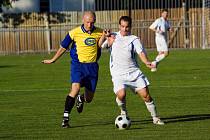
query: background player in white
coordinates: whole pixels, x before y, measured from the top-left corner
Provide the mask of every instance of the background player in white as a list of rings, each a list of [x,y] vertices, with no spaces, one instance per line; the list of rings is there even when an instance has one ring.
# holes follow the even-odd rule
[[[163,9],[161,12],[161,17],[157,19],[153,22],[149,28],[150,29],[155,32],[155,40],[157,48],[158,54],[155,60],[155,61],[151,62],[155,65],[155,68],[152,68],[151,71],[153,72],[157,70],[157,66],[159,62],[165,58],[167,55],[168,57],[169,52],[167,42],[167,31],[172,31],[172,29],[170,25],[168,19],[167,21],[168,15],[168,11],[167,9]]]
[[[164,123],[165,122],[161,121],[157,114],[156,107],[153,100],[150,95],[148,87],[149,83],[148,79],[147,79],[139,68],[139,67],[135,58],[136,55],[138,55],[142,62],[149,68],[153,68],[150,61],[148,59],[145,51],[144,48],[141,43],[139,38],[135,36],[130,34],[131,30],[132,19],[130,17],[126,16],[122,16],[119,21],[119,29],[120,31],[116,33],[111,33],[107,40],[103,43],[102,47],[110,47],[111,52],[110,59],[110,70],[115,93],[117,97],[116,96],[116,101],[121,110],[121,114],[124,115],[129,115],[127,114],[126,105],[126,88],[129,87],[136,93],[144,100],[148,110],[151,114],[153,121],[154,124],[163,125]]]

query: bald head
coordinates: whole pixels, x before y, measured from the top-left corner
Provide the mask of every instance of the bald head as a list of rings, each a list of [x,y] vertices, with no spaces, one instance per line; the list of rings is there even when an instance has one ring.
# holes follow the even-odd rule
[[[91,11],[85,11],[83,15],[83,20],[85,18],[89,18],[87,17],[91,18],[90,17],[96,19],[94,18],[96,18],[95,12]]]
[[[84,28],[87,30],[85,31],[89,31],[93,28],[96,18],[95,13],[91,11],[86,11],[85,13],[84,11],[83,17],[82,21],[83,19]]]

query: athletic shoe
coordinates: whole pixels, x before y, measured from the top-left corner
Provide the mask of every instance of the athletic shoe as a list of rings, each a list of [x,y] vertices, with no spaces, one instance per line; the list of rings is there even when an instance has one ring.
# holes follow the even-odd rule
[[[160,125],[164,125],[165,124],[160,118],[154,117],[153,120],[153,124]]]
[[[154,67],[155,68],[151,68],[151,72],[156,72],[157,70],[157,62],[155,61],[153,61],[152,64]]]
[[[69,128],[70,127],[69,123],[69,119],[68,118],[64,118],[62,122],[62,128]]]
[[[77,96],[76,105],[78,113],[81,113],[83,111],[83,107],[84,103],[81,99],[81,95],[79,95]]]

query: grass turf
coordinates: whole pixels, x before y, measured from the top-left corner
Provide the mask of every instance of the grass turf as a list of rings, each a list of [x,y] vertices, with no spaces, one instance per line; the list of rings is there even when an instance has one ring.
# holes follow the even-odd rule
[[[143,64],[141,69],[151,82],[150,92],[156,103],[158,111],[160,115],[167,124],[163,126],[153,125],[149,114],[142,100],[128,90],[127,99],[127,105],[130,117],[132,121],[132,125],[130,129],[125,131],[120,131],[115,128],[114,121],[119,112],[115,102],[115,96],[112,90],[112,84],[109,72],[109,53],[103,53],[99,63],[100,67],[100,71],[98,84],[94,100],[89,104],[85,104],[84,112],[79,115],[74,107],[71,116],[71,129],[61,129],[61,123],[65,98],[69,90],[69,54],[65,54],[61,59],[54,64],[50,65],[41,64],[41,60],[53,56],[48,54],[12,56],[0,56],[0,139],[51,139],[60,140],[64,139],[83,140],[122,140],[127,139],[131,140],[148,139],[164,140],[162,139],[179,140],[193,139],[196,140],[210,140],[210,109],[210,50],[173,50],[168,58],[161,62],[156,73],[151,73]],[[155,56],[155,51],[149,51],[148,54],[153,60]]]

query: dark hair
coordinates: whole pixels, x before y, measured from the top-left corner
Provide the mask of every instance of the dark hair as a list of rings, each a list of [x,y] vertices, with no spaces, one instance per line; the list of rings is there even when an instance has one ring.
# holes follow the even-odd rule
[[[168,9],[163,9],[162,8],[161,13],[166,12],[168,12]]]
[[[129,27],[131,27],[132,23],[132,18],[128,16],[121,16],[119,20],[119,23],[120,25],[122,20],[128,22]]]

